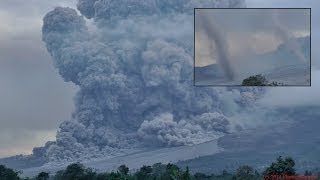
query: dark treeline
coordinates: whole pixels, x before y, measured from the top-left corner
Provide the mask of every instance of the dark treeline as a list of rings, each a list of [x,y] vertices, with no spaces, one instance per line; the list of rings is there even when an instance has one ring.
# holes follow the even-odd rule
[[[307,170],[304,174],[297,174],[294,167],[295,163],[293,159],[289,157],[283,158],[279,156],[275,162],[274,162],[261,173],[246,165],[241,166],[233,173],[227,172],[225,170],[219,174],[212,174],[210,175],[197,172],[198,173],[190,173],[188,166],[186,169],[182,169],[173,164],[167,164],[157,163],[151,166],[144,166],[135,171],[130,171],[126,165],[122,165],[118,167],[117,171],[99,173],[90,168],[87,168],[83,165],[79,163],[70,164],[66,169],[58,171],[55,175],[51,175],[47,172],[41,172],[36,177],[30,178],[24,178],[24,179],[37,180],[247,180],[280,179],[286,179],[284,178],[279,178],[275,178],[275,175],[284,175],[293,177],[294,176],[306,176],[310,179],[320,179],[315,177],[320,175],[320,171],[311,171]],[[19,177],[20,172],[15,171],[0,164],[0,180],[19,180],[23,179]]]
[[[241,85],[244,86],[284,86],[284,84],[283,83],[279,83],[275,81],[271,82],[268,81],[263,75],[259,74],[257,75],[251,76],[243,80]]]

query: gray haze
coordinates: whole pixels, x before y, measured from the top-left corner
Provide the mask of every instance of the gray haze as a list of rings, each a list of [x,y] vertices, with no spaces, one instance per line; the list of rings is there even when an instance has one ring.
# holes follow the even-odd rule
[[[318,7],[320,7],[320,1],[316,0],[302,0],[304,1],[296,0],[267,0],[269,1],[261,0],[246,0],[247,4],[247,7],[252,8],[260,8],[258,7],[273,8],[311,8],[312,23],[312,33],[311,37],[312,41],[312,49],[311,47],[312,52],[311,56],[312,62],[312,67],[315,68],[319,68],[320,66],[320,61],[316,58],[320,56],[320,51],[317,50],[320,44],[320,33],[318,33],[320,29],[320,25],[317,20],[320,18],[320,12]],[[294,18],[293,20],[291,20],[290,24],[294,24],[295,20]]]
[[[306,0],[302,1],[296,0],[267,0],[269,1],[261,0],[246,0],[247,4],[247,7],[252,8],[266,7],[271,8],[307,8],[311,8],[312,32],[312,41],[311,52],[312,50],[311,59],[311,64],[312,68],[311,75],[311,87],[294,87],[290,88],[290,93],[288,93],[287,88],[270,88],[266,95],[264,99],[261,99],[260,103],[270,106],[283,107],[293,106],[318,105],[320,104],[320,99],[318,93],[320,90],[320,69],[320,63],[319,59],[320,55],[318,48],[320,45],[320,25],[317,21],[320,17],[320,12],[318,8],[320,5],[320,1],[314,0]]]
[[[73,4],[72,1],[68,1],[32,0],[27,2],[19,0],[2,0],[0,3],[0,19],[1,23],[0,30],[0,157],[18,154],[27,154],[31,153],[33,147],[42,145],[49,140],[54,140],[57,129],[60,123],[65,120],[70,118],[73,107],[73,97],[76,90],[76,87],[69,83],[64,83],[61,77],[57,75],[56,70],[52,67],[52,63],[43,43],[41,39],[42,16],[55,6]]]
[[[195,22],[196,40],[196,66],[203,66],[212,63],[212,59],[217,62],[223,65],[224,69],[227,67],[221,62],[227,62],[220,60],[221,42],[224,42],[222,48],[226,55],[231,56],[227,59],[232,60],[240,59],[234,57],[244,56],[248,56],[256,54],[261,54],[273,51],[282,43],[286,42],[294,37],[301,37],[309,35],[310,27],[310,9],[235,9],[197,9],[196,12]],[[299,46],[294,40],[289,45],[289,47],[301,61],[303,63],[307,63]],[[215,32],[221,32],[218,39],[223,40],[217,43],[217,38],[213,38],[213,34],[208,33],[208,28],[204,28],[210,24],[213,24],[215,28]],[[214,49],[207,50],[206,46],[213,46],[209,43],[205,41],[212,39],[215,42]],[[216,53],[207,53],[204,51],[216,51],[220,59],[213,55]],[[205,19],[204,12],[211,23],[202,23]],[[228,66],[233,66],[230,62]]]

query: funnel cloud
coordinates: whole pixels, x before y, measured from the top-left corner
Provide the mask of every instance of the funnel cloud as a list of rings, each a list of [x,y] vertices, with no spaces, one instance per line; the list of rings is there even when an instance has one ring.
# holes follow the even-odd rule
[[[196,10],[196,16],[198,16],[199,25],[202,27],[204,32],[208,35],[209,39],[214,41],[216,46],[216,51],[218,58],[217,57],[218,62],[221,66],[226,74],[226,75],[229,80],[233,80],[234,76],[234,73],[231,66],[227,42],[223,34],[219,28],[217,24],[215,24],[213,19],[209,17],[205,10]],[[211,51],[213,51],[212,48]]]

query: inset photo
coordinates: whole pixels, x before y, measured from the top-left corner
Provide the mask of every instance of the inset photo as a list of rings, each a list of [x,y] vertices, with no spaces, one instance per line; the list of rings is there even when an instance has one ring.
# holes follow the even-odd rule
[[[194,44],[194,85],[197,86],[311,86],[311,8],[289,8],[269,9],[263,8],[219,9],[195,8],[194,19]]]

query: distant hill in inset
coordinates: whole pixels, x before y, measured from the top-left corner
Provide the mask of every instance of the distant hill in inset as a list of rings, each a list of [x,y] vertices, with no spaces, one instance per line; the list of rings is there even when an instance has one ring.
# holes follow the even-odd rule
[[[267,53],[260,55],[254,55],[247,57],[239,57],[239,59],[231,61],[235,63],[232,64],[234,70],[235,78],[233,81],[231,81],[225,78],[225,74],[222,68],[217,64],[212,64],[207,66],[201,67],[195,67],[195,84],[198,85],[235,85],[233,84],[241,85],[242,80],[250,76],[259,74],[263,74],[269,80],[275,81],[277,80],[282,82],[287,85],[310,85],[310,63],[305,63],[297,57],[293,51],[289,48],[288,44],[291,40],[286,43],[280,45],[275,51]],[[305,37],[301,37],[295,39],[301,47],[303,53],[306,60],[310,60],[310,36]]]
[[[211,65],[200,67],[195,67],[195,76],[196,80],[198,78],[202,80],[214,78],[225,78],[225,74],[221,67],[217,64],[211,64]]]

